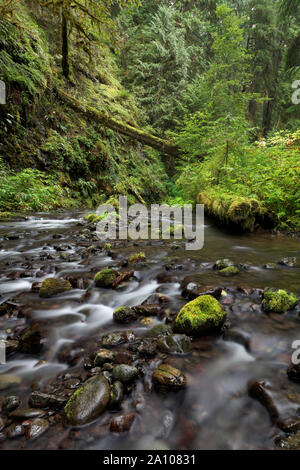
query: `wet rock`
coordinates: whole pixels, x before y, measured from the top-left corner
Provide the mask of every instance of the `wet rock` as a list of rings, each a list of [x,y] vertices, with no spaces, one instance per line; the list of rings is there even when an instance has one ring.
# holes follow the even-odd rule
[[[300,432],[300,417],[296,418],[291,418],[284,420],[279,420],[277,424],[281,430],[287,433],[295,433]]]
[[[278,264],[289,267],[296,267],[297,263],[297,258],[295,257],[284,257],[278,261]]]
[[[156,387],[162,390],[179,390],[185,388],[186,384],[186,377],[177,369],[167,364],[161,364],[153,373],[153,382]]]
[[[17,396],[11,395],[5,397],[2,407],[3,411],[8,412],[10,412],[18,408],[21,402],[20,398]]]
[[[1,432],[4,428],[6,424],[6,419],[2,417],[0,417],[0,434]]]
[[[229,266],[229,267],[219,270],[219,274],[225,277],[230,277],[239,274],[240,271],[239,270],[236,266]]]
[[[286,450],[300,450],[300,431],[296,434],[288,437],[287,438],[282,436],[278,437],[275,441],[276,445],[280,448]]]
[[[123,332],[114,332],[112,333],[107,333],[109,334],[103,336],[101,341],[103,346],[109,347],[121,345],[120,344],[126,343],[127,340]]]
[[[44,419],[40,419],[39,418],[35,419],[31,422],[25,427],[25,436],[27,440],[32,440],[36,439],[46,432],[49,428],[50,426],[48,421]]]
[[[141,319],[140,322],[143,326],[148,327],[153,326],[154,322],[154,320],[150,317],[145,317]]]
[[[160,305],[158,304],[148,304],[146,305],[142,305],[133,307],[132,310],[134,310],[138,316],[156,316],[160,315],[162,310]]]
[[[110,400],[109,405],[110,408],[120,408],[123,398],[123,390],[124,388],[122,382],[118,381],[115,381],[111,386]]]
[[[97,287],[108,288],[112,287],[113,283],[120,273],[112,269],[108,268],[99,272],[95,275],[94,280],[95,284]]]
[[[245,347],[245,349],[249,351],[250,349],[250,341],[251,337],[250,334],[234,329],[230,329],[226,330],[223,336],[224,341],[229,341],[240,344]]]
[[[42,417],[45,415],[45,411],[41,409],[27,408],[21,408],[23,409],[18,409],[9,413],[9,418],[16,420],[22,420],[38,418]]]
[[[125,306],[123,306],[114,311],[113,316],[114,321],[120,323],[127,323],[136,321],[138,319],[138,315],[135,311],[135,310],[129,307]]]
[[[189,337],[185,335],[179,334],[173,334],[166,336],[160,337],[157,342],[158,348],[161,352],[172,354],[186,354],[190,352],[192,347],[191,341]]]
[[[228,259],[219,259],[221,260],[217,260],[214,266],[214,268],[220,271],[221,270],[225,269],[229,267],[235,266],[235,263],[232,261]]]
[[[136,367],[125,364],[120,364],[115,366],[114,366],[112,374],[113,379],[120,382],[125,383],[133,381],[138,375],[138,371]]]
[[[49,298],[58,294],[63,293],[72,289],[72,287],[69,281],[63,279],[57,278],[48,278],[43,281],[39,292],[39,296],[43,298]]]
[[[300,364],[291,364],[288,369],[287,372],[287,376],[288,374],[289,379],[295,382],[300,382]]]
[[[220,287],[206,286],[202,286],[192,282],[190,282],[183,288],[181,296],[189,300],[193,300],[202,295],[210,295],[219,300],[221,298],[222,292],[222,288]]]
[[[161,293],[156,292],[156,293],[151,294],[142,304],[144,306],[148,305],[152,306],[159,304],[165,304],[169,302],[170,300],[171,299],[167,296]]]
[[[97,375],[86,381],[71,397],[64,409],[67,420],[71,425],[82,425],[92,421],[100,416],[108,404],[110,399],[110,385],[106,378],[102,375]]]
[[[176,332],[183,333],[194,336],[211,334],[214,333],[218,333],[221,329],[226,319],[226,313],[220,303],[212,296],[201,296],[187,304],[181,309],[176,318],[174,327]]]
[[[1,374],[0,377],[0,390],[5,390],[13,386],[19,385],[21,382],[21,381],[20,377],[14,375],[8,374]]]
[[[157,349],[157,344],[155,340],[148,338],[150,339],[145,338],[138,347],[137,350],[141,356],[150,357],[152,357],[156,355]]]
[[[148,335],[152,337],[165,336],[171,334],[172,332],[171,328],[168,325],[164,324],[160,324],[156,325],[152,328],[149,330]]]
[[[113,418],[110,425],[110,431],[116,433],[121,433],[129,431],[133,423],[135,418],[135,414],[131,413],[129,414],[123,415]]]
[[[277,421],[279,417],[279,412],[277,407],[274,402],[272,390],[270,385],[265,381],[257,381],[248,383],[248,392],[251,397],[259,401],[267,410],[273,422]]]
[[[29,405],[33,408],[49,408],[54,410],[58,410],[64,407],[67,401],[67,399],[63,397],[56,396],[51,394],[43,393],[39,391],[33,391],[29,399]]]
[[[264,290],[263,297],[262,306],[265,312],[283,313],[296,307],[298,303],[298,297],[292,293],[290,294],[284,290],[280,289],[269,289]]]
[[[5,429],[6,434],[9,439],[13,439],[24,435],[25,431],[23,425],[19,423],[13,423]]]
[[[42,336],[41,332],[39,328],[35,326],[34,326],[27,328],[22,332],[19,343],[19,347],[22,353],[27,354],[38,354],[41,350],[43,346],[41,342]]]
[[[15,340],[11,340],[8,339],[4,340],[6,354],[7,356],[17,351],[18,351],[19,347],[19,341]]]
[[[94,361],[94,366],[97,367],[101,367],[103,364],[108,363],[112,363],[115,361],[116,355],[115,353],[109,350],[105,349],[101,349],[96,352],[96,353]]]

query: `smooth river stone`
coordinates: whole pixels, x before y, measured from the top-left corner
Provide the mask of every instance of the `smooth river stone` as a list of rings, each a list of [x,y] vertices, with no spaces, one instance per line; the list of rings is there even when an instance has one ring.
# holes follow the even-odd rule
[[[110,399],[110,385],[106,378],[102,375],[97,375],[86,381],[71,397],[64,409],[66,417],[69,423],[73,425],[83,425],[92,421],[99,417],[106,407]]]

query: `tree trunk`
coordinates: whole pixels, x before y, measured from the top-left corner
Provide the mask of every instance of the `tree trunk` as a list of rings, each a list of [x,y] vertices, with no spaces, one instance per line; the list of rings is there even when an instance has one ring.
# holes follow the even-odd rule
[[[88,118],[100,124],[128,137],[130,137],[142,143],[158,150],[166,154],[178,157],[180,156],[178,147],[173,144],[158,137],[152,135],[144,131],[117,120],[109,116],[108,112],[101,112],[90,106],[86,105],[60,89],[57,89],[58,96],[67,104],[78,112],[80,112]]]
[[[69,52],[68,31],[68,22],[67,18],[63,9],[62,10],[62,68],[63,74],[66,79],[69,79],[70,70],[69,59]]]

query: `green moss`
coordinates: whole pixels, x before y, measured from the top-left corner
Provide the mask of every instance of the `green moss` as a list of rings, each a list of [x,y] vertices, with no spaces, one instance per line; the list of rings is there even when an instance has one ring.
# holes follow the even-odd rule
[[[146,256],[144,252],[139,252],[141,253],[137,253],[130,256],[129,261],[131,263],[136,263],[141,261],[145,261],[146,260]]]
[[[44,280],[42,284],[39,292],[39,296],[43,298],[48,298],[61,293],[68,291],[72,289],[72,287],[69,281],[62,279],[52,278],[48,278]]]
[[[97,287],[111,287],[114,281],[118,276],[118,272],[108,268],[97,273],[94,278],[95,283]]]
[[[201,192],[197,198],[197,202],[204,205],[207,212],[221,222],[227,224],[234,224],[238,226],[243,230],[248,231],[253,231],[257,217],[264,215],[265,210],[262,204],[257,200],[253,198],[249,198],[235,195],[225,191],[218,187],[215,189],[212,188]]]
[[[175,327],[176,331],[191,335],[202,335],[217,332],[221,329],[226,319],[226,314],[219,302],[213,297],[209,295],[205,295],[199,297],[185,305],[178,314],[175,323]]]
[[[263,297],[262,306],[265,311],[268,312],[283,313],[296,307],[298,303],[298,297],[292,293],[288,293],[284,290],[268,289],[264,292]]]
[[[225,268],[220,270],[219,273],[221,275],[225,277],[228,277],[239,274],[240,271],[239,270],[236,266],[229,266]]]
[[[0,212],[0,222],[3,222],[8,221],[12,218],[13,214],[9,212]]]

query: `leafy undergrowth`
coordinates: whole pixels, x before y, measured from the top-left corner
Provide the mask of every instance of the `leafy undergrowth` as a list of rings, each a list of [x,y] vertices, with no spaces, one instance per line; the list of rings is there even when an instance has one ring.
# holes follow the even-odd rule
[[[300,172],[300,130],[294,133],[280,132],[275,134],[266,141],[262,141],[243,149],[244,155],[230,162],[230,166],[219,167],[218,182],[213,170],[214,160],[192,163],[185,167],[177,181],[177,188],[187,198],[191,198],[205,204],[208,212],[223,222],[236,223],[245,229],[253,229],[256,220],[261,220],[265,217],[273,222],[274,228],[284,231],[300,231],[300,188],[299,184]]]

